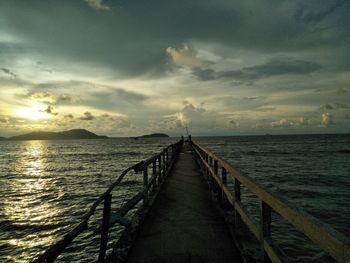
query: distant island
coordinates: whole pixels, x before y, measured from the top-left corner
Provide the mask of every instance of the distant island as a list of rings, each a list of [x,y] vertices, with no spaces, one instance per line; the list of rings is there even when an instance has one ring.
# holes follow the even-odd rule
[[[102,139],[109,138],[106,136],[100,136],[93,133],[84,129],[73,129],[71,130],[59,132],[33,132],[21,135],[10,137],[6,139],[8,140],[47,140],[68,139]]]
[[[162,133],[154,133],[152,134],[140,136],[140,138],[156,138],[161,137],[165,138],[170,136],[169,135]]]
[[[130,137],[134,139],[145,138],[166,138],[170,137],[169,135],[162,133],[154,133],[152,134],[144,135],[136,137]]]

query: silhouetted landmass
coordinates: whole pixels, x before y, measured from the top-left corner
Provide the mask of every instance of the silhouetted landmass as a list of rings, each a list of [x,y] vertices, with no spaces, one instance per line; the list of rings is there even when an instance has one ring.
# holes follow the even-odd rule
[[[6,140],[8,138],[2,137],[0,137],[0,142],[2,140]]]
[[[154,133],[152,134],[140,136],[140,138],[157,138],[161,137],[165,138],[170,136],[169,135],[162,133]]]
[[[109,138],[106,136],[100,136],[93,133],[84,129],[73,129],[71,130],[59,132],[33,132],[8,138],[10,140],[47,140],[66,139],[98,139]]]

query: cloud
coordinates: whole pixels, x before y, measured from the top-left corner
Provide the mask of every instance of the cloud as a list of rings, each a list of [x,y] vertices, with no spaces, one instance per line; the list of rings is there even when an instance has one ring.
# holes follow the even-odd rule
[[[195,68],[192,72],[198,79],[204,81],[222,79],[229,79],[241,81],[254,81],[263,78],[274,76],[295,74],[300,75],[305,75],[316,71],[322,67],[316,63],[308,61],[298,60],[273,60],[261,65],[254,66],[250,67],[246,67],[239,70],[223,71],[215,71],[212,69],[205,69]]]
[[[56,103],[59,104],[70,104],[74,102],[75,102],[75,98],[73,96],[66,94],[63,94],[56,96]]]
[[[310,126],[312,124],[311,120],[305,117],[300,117],[297,123],[297,125],[302,126]]]
[[[202,59],[197,57],[194,53],[185,42],[182,47],[179,49],[174,48],[170,47],[166,48],[167,53],[175,64],[189,66],[193,67],[197,67],[205,65],[207,63],[206,61]]]
[[[63,116],[65,117],[64,118],[70,119],[74,119],[74,115],[72,114],[67,114]]]
[[[73,96],[66,94],[57,94],[58,92],[57,91],[51,92],[53,91],[47,92],[49,91],[38,91],[40,92],[34,91],[26,91],[15,95],[19,98],[28,98],[35,101],[45,103],[57,105],[62,105],[71,104],[77,100]],[[39,85],[39,86],[40,87],[36,86],[32,89],[47,89],[49,88],[44,88]],[[47,86],[50,84],[46,84]]]
[[[108,112],[112,112],[119,111],[117,112],[133,111],[137,114],[140,114],[140,108],[145,106],[146,103],[151,97],[142,93],[128,90],[121,88],[114,88],[110,86],[102,86],[96,85],[87,92],[85,96],[81,96],[80,101],[83,104],[93,108]]]
[[[238,122],[234,120],[230,120],[228,124],[230,125],[228,125],[229,127],[238,128],[239,127],[239,123]]]
[[[9,122],[9,118],[7,117],[0,117],[0,123],[3,124],[8,124]]]
[[[95,119],[95,116],[90,112],[84,112],[84,115],[78,119],[81,119],[79,120],[89,121]]]
[[[350,109],[350,106],[345,104],[339,103],[335,103],[335,108],[338,109]]]
[[[213,110],[209,110],[205,108],[203,103],[196,105],[188,102],[181,111],[176,112],[173,116],[166,120],[167,129],[172,130],[178,130],[184,132],[185,127],[187,127],[190,133],[195,134],[213,134],[211,133],[226,131],[238,127],[238,122],[234,121],[230,118],[224,114],[222,114]]]
[[[2,6],[1,16],[5,22],[5,29],[28,41],[20,46],[8,45],[0,50],[9,61],[12,56],[39,54],[48,54],[55,59],[73,64],[92,65],[97,68],[111,68],[119,77],[149,75],[158,77],[166,74],[168,68],[164,50],[170,48],[179,53],[181,49],[172,48],[184,42],[188,45],[200,43],[204,46],[215,45],[213,52],[224,58],[237,58],[245,60],[246,56],[240,52],[262,55],[266,58],[276,54],[293,53],[307,56],[324,58],[333,54],[343,58],[345,64],[349,65],[347,57],[349,53],[346,41],[339,41],[349,33],[349,7],[345,5],[334,13],[328,15],[329,23],[338,27],[325,32],[309,32],[315,28],[303,23],[295,17],[304,17],[307,12],[321,13],[333,5],[327,2],[306,4],[299,0],[293,2],[281,1],[277,4],[272,1],[262,1],[258,2],[250,0],[230,3],[225,0],[193,1],[189,2],[184,0],[174,2],[167,0],[133,1],[116,1],[112,3],[118,7],[118,12],[110,12],[105,16],[84,9],[75,1],[62,0],[64,4],[59,2],[36,1],[30,6],[25,6],[19,1],[10,1]],[[110,8],[101,0],[86,0],[85,3],[96,9]],[[306,6],[300,15],[296,15],[301,6]],[[41,58],[35,60],[47,64],[46,60]],[[61,23],[49,23],[53,20]],[[189,10],[196,10],[195,14]],[[265,10],[270,10],[268,15]],[[63,14],[66,19],[61,19]],[[170,16],[168,10],[172,11]]]
[[[39,111],[41,112],[45,112],[51,115],[58,115],[58,113],[53,111],[53,106],[52,105],[48,105],[46,108],[46,109]]]
[[[144,101],[149,98],[149,97],[143,94],[131,91],[128,91],[124,89],[120,88],[119,88],[115,90],[115,92],[119,98],[120,98],[126,101],[131,102],[140,102]]]
[[[311,119],[307,117],[304,116],[300,117],[283,118],[273,121],[268,120],[270,119],[262,119],[258,121],[255,125],[256,128],[272,129],[281,128],[290,128],[294,130],[300,128],[306,129],[307,128],[313,128],[318,127],[320,126],[320,122],[314,118],[312,119]]]
[[[339,95],[346,94],[347,92],[348,91],[344,88],[340,88],[336,89],[335,93]]]
[[[1,68],[0,70],[6,74],[11,76],[15,78],[18,76],[10,70],[6,68]]]
[[[256,66],[244,68],[244,71],[263,76],[269,76],[289,74],[308,74],[314,72],[322,67],[318,64],[313,62],[301,60],[273,60],[264,64]]]
[[[236,110],[253,110],[258,111],[256,110],[263,111],[271,110],[274,108],[270,107],[267,107],[269,103],[268,102],[268,98],[267,96],[243,97],[228,96],[224,97],[217,98],[225,107],[230,108]]]
[[[322,118],[321,123],[324,127],[327,127],[333,124],[334,124],[332,116],[329,112],[326,112],[322,114]]]
[[[334,108],[335,107],[329,104],[324,104],[326,105],[322,105],[319,109],[324,111],[325,110],[333,110]]]
[[[110,10],[110,7],[103,3],[103,0],[84,0],[90,7],[99,11],[106,11]]]
[[[179,112],[178,112],[175,114],[176,118],[176,126],[181,127],[187,127],[185,126],[189,123],[189,119],[183,114],[185,113]]]
[[[150,127],[148,121],[152,119],[155,127],[164,120],[164,126],[180,129],[187,123],[195,130],[213,134],[219,130],[228,136],[235,125],[231,120],[240,125],[237,130],[252,126],[260,119],[265,119],[269,129],[273,121],[275,126],[289,126],[294,123],[293,129],[299,128],[306,132],[324,132],[321,123],[321,115],[325,112],[330,112],[338,124],[331,127],[335,132],[349,129],[350,121],[340,121],[347,111],[350,99],[349,86],[350,52],[347,39],[350,33],[350,5],[335,1],[288,1],[254,0],[238,1],[216,0],[201,1],[171,0],[130,1],[90,0],[32,1],[29,6],[18,0],[1,3],[0,55],[1,67],[12,70],[18,78],[0,68],[0,82],[1,90],[0,107],[4,114],[11,114],[21,107],[30,103],[52,105],[59,114],[58,118],[46,118],[47,122],[65,121],[72,126],[76,124],[104,129],[102,122],[113,122],[110,118],[101,116],[105,111],[112,116],[117,112],[129,117],[130,124],[125,129],[123,134],[134,132],[136,126],[141,134]],[[79,121],[80,117],[86,119],[84,112],[93,113],[94,121]],[[15,97],[26,90],[28,97]],[[63,117],[70,113],[74,113],[74,119]],[[327,105],[323,110],[316,110],[322,105]],[[306,116],[304,121],[299,120],[299,116]],[[31,121],[36,125],[40,121]]]
[[[297,21],[306,24],[315,24],[319,23],[328,16],[335,12],[336,10],[346,3],[346,1],[335,1],[323,10],[319,11],[315,11],[315,10],[310,8],[310,6],[302,5],[301,5],[297,11],[294,16]]]
[[[21,96],[23,96],[28,97],[33,100],[42,102],[47,103],[55,103],[56,101],[56,97],[52,94],[48,92],[34,92],[27,94]]]
[[[342,103],[336,103],[332,104],[325,104],[320,107],[319,110],[323,111],[334,110],[345,110],[350,109],[350,106]]]
[[[291,121],[287,119],[283,118],[283,119],[278,120],[280,121],[276,121],[271,123],[271,127],[290,127],[295,126],[295,122]]]

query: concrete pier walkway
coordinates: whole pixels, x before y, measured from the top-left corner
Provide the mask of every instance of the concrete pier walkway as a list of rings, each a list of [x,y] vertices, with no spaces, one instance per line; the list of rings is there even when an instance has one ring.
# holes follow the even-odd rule
[[[174,166],[173,170],[168,177],[154,203],[144,223],[139,237],[131,250],[128,262],[241,262],[241,258],[227,227],[210,196],[207,186],[196,162],[190,147],[185,144]]]

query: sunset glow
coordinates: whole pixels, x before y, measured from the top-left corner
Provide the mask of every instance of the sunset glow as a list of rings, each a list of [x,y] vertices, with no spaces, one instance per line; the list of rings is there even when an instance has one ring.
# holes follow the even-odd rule
[[[30,107],[20,108],[16,111],[16,114],[20,117],[31,120],[37,120],[44,119],[49,117],[49,114],[45,112],[47,106],[43,105],[35,104]]]
[[[187,128],[194,135],[206,136],[229,135],[344,133],[350,131],[350,53],[348,37],[350,33],[350,1],[258,1],[254,0],[240,1],[217,0],[199,1],[175,1],[157,0],[143,1],[71,0],[53,1],[37,0],[28,5],[19,0],[13,0],[0,3],[0,137],[10,137],[27,131],[44,130],[58,131],[80,128],[88,129],[99,134],[120,137],[136,136],[156,132],[177,136],[184,134]]]

